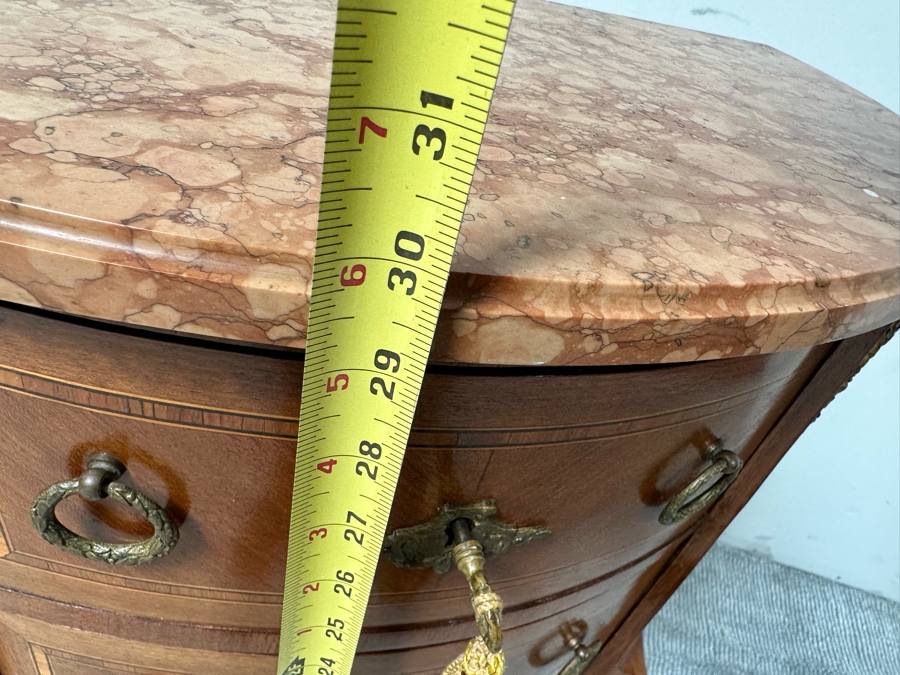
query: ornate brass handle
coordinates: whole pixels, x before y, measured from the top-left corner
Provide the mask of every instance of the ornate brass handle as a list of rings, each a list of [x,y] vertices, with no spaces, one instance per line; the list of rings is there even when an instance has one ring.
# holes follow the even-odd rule
[[[452,551],[454,560],[459,570],[466,576],[470,589],[471,601],[480,635],[469,642],[464,654],[447,666],[441,675],[502,675],[505,667],[505,659],[502,649],[501,615],[503,604],[499,596],[491,590],[484,574],[485,558],[481,543],[474,538],[469,521],[461,518],[452,522],[449,527],[454,545]]]
[[[503,604],[498,595],[492,591],[484,574],[485,559],[481,544],[473,538],[467,521],[460,519],[450,524],[454,542],[453,555],[458,568],[466,577],[469,584],[472,604],[480,634],[491,653],[498,654],[502,649],[501,615]]]
[[[502,675],[505,667],[505,659],[502,649],[501,615],[503,604],[499,596],[492,591],[484,575],[485,559],[503,553],[513,545],[525,543],[548,536],[551,532],[545,527],[512,525],[492,519],[497,512],[497,503],[490,499],[468,504],[442,503],[436,517],[425,523],[396,530],[386,538],[383,550],[398,567],[426,568],[431,567],[440,574],[450,571],[454,565],[466,576],[470,591],[470,597],[480,635],[469,642],[463,655],[456,659],[443,671],[443,675]]]
[[[87,469],[78,478],[61,482],[51,486],[38,495],[31,506],[31,519],[34,526],[45,540],[72,554],[111,564],[146,564],[169,553],[179,540],[178,528],[168,514],[154,501],[137,491],[116,481],[127,470],[123,463],[109,453],[97,453],[88,458]],[[109,496],[132,507],[152,523],[156,532],[147,540],[130,544],[114,544],[98,542],[81,537],[61,524],[56,517],[55,508],[64,499],[77,493],[93,502]]]
[[[735,479],[743,466],[743,461],[733,452],[723,449],[720,442],[716,441],[708,447],[702,456],[713,463],[671,500],[659,516],[659,522],[664,525],[671,525],[683,521],[717,499]],[[716,476],[721,476],[711,487],[701,493],[700,489]]]

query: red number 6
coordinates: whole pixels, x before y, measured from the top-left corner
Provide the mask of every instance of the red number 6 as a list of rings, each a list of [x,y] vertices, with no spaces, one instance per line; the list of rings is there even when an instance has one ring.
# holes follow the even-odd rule
[[[340,280],[341,286],[347,287],[350,286],[358,286],[364,283],[366,275],[366,267],[361,264],[356,264],[350,268],[346,266],[341,270]],[[349,277],[347,274],[349,270]]]

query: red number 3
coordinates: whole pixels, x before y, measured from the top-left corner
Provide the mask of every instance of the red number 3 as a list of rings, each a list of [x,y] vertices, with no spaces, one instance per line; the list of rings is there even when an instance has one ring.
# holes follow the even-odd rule
[[[323,538],[327,537],[327,528],[320,528],[310,532],[308,537],[309,541],[313,541],[316,537]]]

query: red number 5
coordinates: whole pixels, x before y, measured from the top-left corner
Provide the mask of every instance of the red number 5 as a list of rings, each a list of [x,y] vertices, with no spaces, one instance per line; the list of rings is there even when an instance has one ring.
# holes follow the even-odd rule
[[[347,287],[350,286],[358,286],[364,283],[366,275],[366,267],[361,264],[355,264],[351,268],[346,266],[341,270],[340,280],[341,286]],[[347,274],[349,270],[349,277]]]
[[[326,392],[332,392],[337,391],[340,387],[340,390],[346,390],[349,384],[349,376],[346,374],[338,374],[333,379],[329,377],[326,386]]]

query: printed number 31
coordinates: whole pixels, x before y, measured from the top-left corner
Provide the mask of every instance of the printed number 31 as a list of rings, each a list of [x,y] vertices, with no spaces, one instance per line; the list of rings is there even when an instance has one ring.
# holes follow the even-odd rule
[[[438,128],[432,129],[421,123],[415,129],[412,141],[412,150],[417,156],[423,146],[419,142],[419,138],[425,138],[424,146],[433,149],[433,160],[440,160],[443,156],[447,140],[445,130]],[[451,110],[454,102],[452,98],[431,92],[423,90],[420,93],[420,101],[423,108],[432,105]],[[439,141],[440,147],[432,148],[430,143],[434,140]]]

